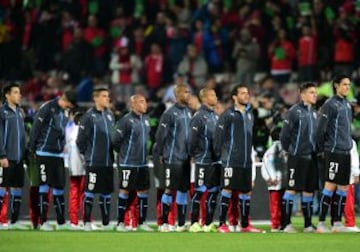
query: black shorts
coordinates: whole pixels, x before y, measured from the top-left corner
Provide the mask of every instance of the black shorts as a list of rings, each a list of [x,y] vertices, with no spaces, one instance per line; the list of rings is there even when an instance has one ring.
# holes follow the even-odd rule
[[[235,190],[240,192],[243,193],[247,193],[251,191],[252,187],[252,168],[250,167],[246,168],[240,167],[222,167],[221,178],[221,185],[223,189]]]
[[[351,161],[350,154],[337,153],[329,152],[326,151],[324,154],[324,159],[325,163],[324,165],[325,177],[325,181],[333,183],[339,185],[349,185],[350,176],[351,172]]]
[[[316,155],[310,155],[299,156],[295,156],[289,155],[288,160],[288,172],[287,189],[290,190],[298,191],[313,192],[318,189],[318,175],[317,160]]]
[[[207,189],[220,185],[221,169],[221,165],[208,165],[196,164],[195,169],[195,188],[205,185]]]
[[[140,190],[146,190],[150,188],[150,183],[149,168],[147,167],[120,167],[118,171],[119,171],[119,188],[127,191]]]
[[[190,162],[185,162],[182,164],[165,164],[165,188],[167,189],[171,189],[178,190],[184,192],[190,189]]]
[[[36,160],[39,171],[40,185],[49,185],[50,187],[59,188],[64,188],[65,184],[65,171],[63,158],[59,157],[37,156],[36,155]]]
[[[16,163],[15,161],[10,161],[9,159],[9,167],[5,168],[0,167],[0,187],[23,187],[24,185],[24,173],[23,162]]]
[[[86,170],[86,186],[85,190],[88,192],[95,193],[109,194],[113,192],[114,185],[113,172],[113,167],[87,167]]]

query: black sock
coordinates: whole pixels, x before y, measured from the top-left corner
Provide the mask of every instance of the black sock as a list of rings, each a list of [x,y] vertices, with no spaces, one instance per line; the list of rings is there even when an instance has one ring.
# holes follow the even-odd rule
[[[230,197],[227,197],[223,195],[221,195],[220,204],[220,210],[219,217],[220,227],[222,224],[226,224],[226,218],[228,210],[229,205]]]
[[[170,209],[172,202],[172,197],[171,193],[167,194],[164,193],[162,196],[161,202],[162,214],[162,223],[168,223],[168,217],[170,210]]]
[[[241,227],[244,228],[248,227],[249,223],[250,205],[250,197],[245,197],[247,198],[240,198],[239,201],[240,208],[241,214]]]
[[[139,202],[138,206],[139,208],[139,223],[140,225],[144,223],[145,222],[147,217],[148,201],[148,197],[143,197],[139,196],[138,198]]]
[[[198,222],[199,218],[200,202],[201,198],[203,193],[196,190],[191,200],[192,205],[191,206],[191,224]]]
[[[331,197],[326,195],[322,194],[320,199],[319,206],[320,207],[319,212],[319,221],[324,222],[328,211],[328,209],[331,201]]]
[[[210,225],[213,221],[214,214],[216,206],[217,196],[217,192],[209,192],[206,201],[206,225]]]
[[[291,223],[291,218],[293,206],[293,200],[291,199],[282,199],[282,219],[281,224],[282,228],[284,228],[289,224]]]
[[[84,202],[84,223],[87,223],[91,221],[91,213],[92,211],[94,198],[92,197],[86,197],[85,195]]]
[[[99,204],[101,212],[102,219],[102,223],[104,226],[109,224],[110,220],[110,210],[111,198],[109,197],[104,197],[102,194],[99,199]]]
[[[331,206],[332,220],[334,222],[341,222],[341,218],[343,213],[346,199],[346,196],[342,196],[336,193],[333,198],[333,202]]]
[[[39,204],[40,218],[41,224],[42,224],[47,221],[47,213],[49,204],[48,201],[48,193],[39,193]]]
[[[124,220],[125,212],[127,208],[128,199],[126,198],[127,199],[120,197],[118,197],[118,210],[117,214],[118,219],[118,223],[124,223]]]
[[[312,225],[313,206],[313,201],[308,201],[310,202],[303,202],[301,203],[302,207],[302,210],[304,218],[304,227],[306,228]]]
[[[183,205],[177,204],[178,216],[178,226],[183,226],[185,223],[186,213],[187,205]]]
[[[11,224],[12,224],[18,221],[18,217],[19,217],[21,201],[22,201],[21,196],[11,196]]]
[[[64,210],[64,195],[55,195],[53,196],[54,206],[57,216],[57,223],[60,224],[60,225],[65,223]]]

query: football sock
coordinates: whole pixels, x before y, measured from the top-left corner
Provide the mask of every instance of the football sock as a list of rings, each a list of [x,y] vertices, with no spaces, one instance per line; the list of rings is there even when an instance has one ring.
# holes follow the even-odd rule
[[[140,225],[144,223],[145,222],[147,217],[148,201],[148,195],[146,194],[140,194],[139,192],[138,196],[139,202],[138,207],[139,205],[139,223]]]
[[[339,190],[337,190],[334,196],[332,206],[333,222],[339,222],[341,221],[342,213],[343,215],[346,200],[347,192]]]
[[[323,189],[319,204],[320,209],[319,210],[319,221],[321,221],[321,222],[325,221],[326,216],[328,211],[333,193],[333,192],[330,191],[326,189]]]
[[[100,210],[101,208],[102,223],[104,226],[108,225],[110,221],[110,211],[111,199],[111,195],[109,194],[102,194],[101,196],[100,194],[99,202]]]
[[[125,194],[119,193],[118,198],[118,206],[117,217],[118,223],[123,223],[124,221],[125,212],[127,208],[128,199],[129,195],[127,194]]]
[[[216,204],[217,196],[217,192],[209,192],[206,201],[206,225],[212,224],[214,215]]]
[[[168,217],[170,209],[170,208],[172,201],[172,197],[171,193],[169,194],[164,193],[162,196],[161,201],[161,205],[162,219],[162,223],[168,223]]]
[[[224,192],[225,191],[221,192],[220,206],[220,210],[219,217],[220,227],[222,224],[226,224],[226,218],[229,205],[230,198],[232,193]]]
[[[60,224],[60,225],[65,223],[64,210],[64,190],[54,188],[53,191],[53,196],[54,206],[57,216],[57,223]]]
[[[304,227],[306,228],[312,225],[312,220],[311,222],[313,211],[313,197],[311,196],[302,196],[302,201],[301,206],[302,204],[302,210],[304,218]]]
[[[282,228],[284,228],[289,224],[291,223],[291,219],[293,204],[295,195],[285,192],[282,201],[282,224],[281,222]]]
[[[90,222],[91,220],[91,214],[93,206],[94,196],[94,195],[95,194],[86,192],[85,194],[84,201],[84,223]]]
[[[241,215],[241,224],[242,228],[246,228],[249,224],[250,205],[250,195],[239,195],[239,200]]]
[[[200,201],[203,193],[196,190],[191,200],[191,224],[198,222],[199,218]]]

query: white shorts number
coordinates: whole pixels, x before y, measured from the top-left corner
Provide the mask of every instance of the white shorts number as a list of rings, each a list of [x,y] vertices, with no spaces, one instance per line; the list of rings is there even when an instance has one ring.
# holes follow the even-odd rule
[[[228,168],[224,168],[224,177],[227,178],[232,178],[233,174],[233,168],[231,167],[226,167]]]
[[[329,173],[329,178],[330,180],[334,180],[335,176],[338,172],[339,163],[335,162],[330,162]]]

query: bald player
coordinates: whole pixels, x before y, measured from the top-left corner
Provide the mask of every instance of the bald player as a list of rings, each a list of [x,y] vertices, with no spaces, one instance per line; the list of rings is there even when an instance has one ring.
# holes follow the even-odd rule
[[[119,183],[118,206],[118,220],[117,231],[122,232],[126,232],[127,230],[124,225],[124,217],[128,202],[129,196],[129,192],[136,190],[139,202],[139,229],[145,231],[153,231],[153,229],[145,222],[147,213],[148,203],[148,190],[150,186],[149,173],[147,162],[147,143],[150,130],[148,118],[145,114],[147,110],[147,102],[144,96],[140,95],[134,95],[130,97],[130,112],[120,119],[117,123],[112,135],[112,142],[116,152],[118,152],[118,166],[120,185]]]

